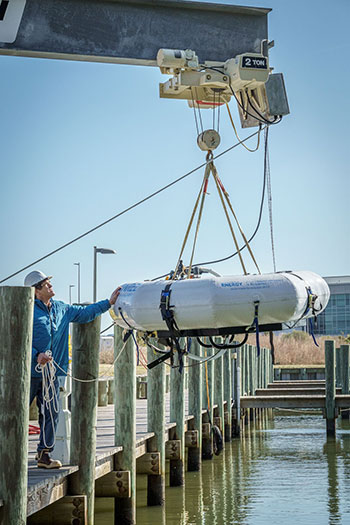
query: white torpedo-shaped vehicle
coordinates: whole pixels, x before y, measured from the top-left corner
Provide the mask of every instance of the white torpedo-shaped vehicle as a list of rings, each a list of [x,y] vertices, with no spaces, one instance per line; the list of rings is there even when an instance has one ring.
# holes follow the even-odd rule
[[[126,329],[133,329],[145,332],[157,332],[158,337],[171,337],[174,331],[180,336],[206,336],[236,334],[254,330],[253,326],[254,320],[258,321],[260,331],[282,330],[282,323],[295,323],[302,319],[316,316],[326,308],[330,295],[329,287],[323,278],[311,271],[287,271],[260,275],[230,276],[217,277],[209,276],[180,280],[164,280],[130,283],[122,285],[120,294],[114,306],[114,318],[117,324]]]

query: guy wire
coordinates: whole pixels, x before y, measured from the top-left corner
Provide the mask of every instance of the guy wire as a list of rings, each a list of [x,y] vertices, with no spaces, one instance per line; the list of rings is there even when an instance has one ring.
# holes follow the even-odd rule
[[[191,175],[208,164],[211,161],[206,161],[190,171],[145,197],[113,216],[87,231],[75,238],[29,264],[17,271],[11,274],[0,281],[0,284],[19,274],[20,273],[25,270],[60,251],[109,223],[159,194]],[[243,139],[232,146],[215,156],[212,160],[216,160],[241,144],[245,142],[259,133],[259,131],[256,131],[244,139]]]

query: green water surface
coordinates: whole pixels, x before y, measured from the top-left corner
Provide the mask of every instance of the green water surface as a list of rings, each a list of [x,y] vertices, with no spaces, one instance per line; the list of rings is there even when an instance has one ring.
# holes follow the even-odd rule
[[[146,476],[138,476],[137,497],[137,525],[186,525],[191,524],[224,525],[350,525],[350,422],[338,419],[336,440],[326,440],[325,423],[321,416],[292,416],[275,418],[245,430],[245,436],[226,445],[224,453],[210,461],[204,461],[200,473],[186,473],[185,486],[180,488],[166,488],[166,504],[164,508],[146,506]],[[102,498],[96,501],[96,525],[113,525],[112,500]]]

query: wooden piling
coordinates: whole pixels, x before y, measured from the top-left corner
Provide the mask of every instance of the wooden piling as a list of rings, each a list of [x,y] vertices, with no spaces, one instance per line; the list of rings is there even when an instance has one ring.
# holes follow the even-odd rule
[[[98,406],[107,406],[108,404],[108,380],[106,379],[100,379],[98,382]]]
[[[75,495],[73,496],[65,496],[57,501],[41,510],[35,514],[30,516],[27,521],[27,525],[63,525],[67,524],[78,525],[86,525],[87,521],[87,497],[84,495]]]
[[[207,414],[203,415],[203,425],[209,424],[209,420],[213,423],[213,377],[214,379],[213,370],[213,361],[211,360],[203,364],[202,383],[202,392],[203,408],[207,410]],[[204,427],[202,427],[203,432],[202,435],[202,459],[212,459],[213,455],[213,446],[212,433],[204,431]],[[208,357],[212,356],[214,352],[212,348],[205,349],[204,355]]]
[[[231,349],[228,349],[225,353],[223,357],[223,368],[224,378],[223,376],[224,384],[224,401],[226,401],[225,410],[225,417],[224,436],[225,442],[229,442],[231,440],[232,428],[232,356]]]
[[[349,394],[349,376],[350,354],[350,347],[348,344],[340,345],[339,353],[340,351],[340,359],[342,363],[341,369],[342,371],[341,383],[342,387],[342,394]],[[349,419],[350,415],[350,410],[346,410],[341,413],[342,419]]]
[[[196,361],[190,360],[188,364],[195,365],[188,368],[189,378],[188,396],[189,410],[189,414],[193,415],[194,417],[191,428],[198,431],[198,447],[194,447],[188,448],[188,461],[187,465],[188,471],[199,471],[201,466],[202,436],[202,375],[203,365]],[[201,347],[196,339],[192,339],[191,353],[201,357]]]
[[[109,380],[108,378],[108,404],[114,404],[114,378],[110,378]]]
[[[340,354],[340,348],[336,348],[335,350],[336,358],[336,387],[341,387],[342,385],[342,373],[341,368],[342,364]]]
[[[5,286],[0,288],[0,466],[0,496],[3,502],[2,513],[2,522],[7,525],[22,525],[26,524],[27,504],[27,454],[29,411],[29,397],[32,334],[34,294],[32,287],[13,287]]]
[[[224,400],[223,377],[223,355],[214,360],[214,404],[217,405],[217,415],[220,419],[221,425],[222,426],[218,425],[223,434],[224,414]],[[215,341],[220,344],[222,342],[221,338],[215,338]]]
[[[340,352],[341,370],[342,374],[341,379],[342,394],[349,394],[349,367],[350,361],[350,346],[347,344],[345,344],[340,346],[339,351]]]
[[[326,408],[325,413],[326,417],[327,437],[334,437],[336,432],[335,417],[335,395],[336,391],[335,364],[335,347],[334,340],[325,340],[325,366],[326,388]]]
[[[236,349],[236,359],[233,359],[232,364],[233,368],[232,372],[233,380],[233,392],[234,408],[232,422],[232,436],[235,437],[240,435],[240,419],[241,421],[240,412],[241,412],[240,407],[241,380],[241,348]]]
[[[178,368],[171,368],[170,377],[170,422],[176,422],[176,427],[171,430],[171,439],[180,440],[181,442],[181,457],[177,459],[170,459],[170,475],[169,482],[170,486],[180,486],[184,484],[184,469],[185,447],[185,405],[184,401],[185,379],[185,370],[184,368],[180,374],[179,367],[179,357],[177,352],[175,352],[174,359],[174,365]],[[181,340],[179,344],[183,345],[185,341]]]
[[[94,500],[96,440],[97,403],[98,393],[98,380],[90,382],[73,381],[72,385],[71,426],[71,451],[70,460],[71,464],[79,466],[79,470],[70,477],[69,484],[69,495],[86,495],[87,525],[94,525]],[[99,316],[94,321],[84,324],[73,324],[72,375],[78,379],[89,380],[98,378],[99,363],[100,326],[101,321]]]
[[[164,505],[165,499],[165,441],[164,437],[165,431],[165,410],[166,364],[162,363],[152,369],[148,370],[147,379],[147,418],[148,432],[152,432],[156,435],[152,439],[148,441],[148,452],[154,452],[156,451],[160,453],[160,470],[159,474],[149,474],[147,480],[147,503],[149,506]],[[147,353],[148,364],[154,360],[154,353],[152,348],[148,348]]]
[[[126,498],[115,498],[114,517],[116,525],[131,525],[136,523],[136,367],[135,346],[132,337],[128,337],[127,341],[123,343],[123,332],[122,328],[116,325],[114,331],[114,350],[115,364],[114,368],[115,388],[115,446],[123,446],[123,452],[118,455],[115,461],[115,471],[129,471],[131,488],[130,492],[131,496]]]
[[[256,350],[256,348],[252,345],[248,345],[248,391],[249,395],[254,396],[254,386],[255,380],[254,373],[255,375],[254,362],[254,354]],[[250,409],[249,412],[249,420],[252,421],[254,420],[254,415],[255,409]]]

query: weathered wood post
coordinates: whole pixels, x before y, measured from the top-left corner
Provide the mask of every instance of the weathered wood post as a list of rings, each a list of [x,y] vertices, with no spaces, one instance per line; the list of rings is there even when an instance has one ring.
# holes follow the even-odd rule
[[[325,366],[326,388],[326,409],[325,411],[326,419],[327,437],[334,437],[336,432],[335,417],[335,392],[336,394],[335,385],[335,345],[334,340],[325,340]]]
[[[340,352],[340,357],[342,364],[341,368],[342,370],[341,384],[342,386],[342,394],[349,394],[349,376],[350,354],[350,346],[347,344],[341,345],[339,350]],[[341,415],[343,419],[349,419],[350,410],[348,409],[343,411]]]
[[[234,410],[234,416],[232,422],[232,436],[239,436],[240,434],[241,411],[240,408],[241,382],[241,355],[242,349],[238,348],[236,351],[236,359],[233,359],[233,388]]]
[[[5,286],[0,288],[0,466],[0,497],[3,501],[2,522],[7,525],[26,525],[27,505],[27,459],[30,385],[31,351],[34,295],[33,288],[27,287],[13,287]]]
[[[342,387],[342,375],[341,368],[342,364],[340,354],[340,348],[336,348],[335,350],[336,358],[336,387]]]
[[[262,388],[262,353],[260,348],[260,352],[256,354],[256,359],[257,379],[256,384],[257,388]],[[263,408],[258,408],[257,411],[259,419],[261,419],[262,412]]]
[[[232,352],[229,348],[225,353],[223,357],[224,377],[224,399],[226,402],[225,416],[224,435],[225,442],[229,442],[231,440],[232,428],[232,378]]]
[[[249,396],[253,395],[252,391],[253,365],[253,358],[252,360],[253,354],[253,347],[252,345],[248,345],[247,360],[247,392]]]
[[[268,381],[267,380],[267,375],[266,356],[266,350],[264,347],[260,349],[260,351],[262,358],[262,388],[267,388]]]
[[[189,414],[194,415],[193,428],[198,431],[198,446],[188,448],[188,471],[199,471],[201,466],[202,436],[202,375],[203,365],[196,361],[191,360],[189,364],[193,365],[188,370],[189,374],[188,383],[189,381],[188,392]],[[200,357],[201,355],[201,348],[196,339],[192,339],[191,352]]]
[[[254,396],[255,392],[255,362],[254,355],[255,357],[256,347],[253,345],[249,345],[248,361],[249,379],[248,377],[249,385],[249,394],[250,396]],[[251,408],[253,409],[250,409],[249,417],[250,421],[254,421],[255,417],[255,409]]]
[[[212,459],[213,455],[213,442],[211,429],[209,419],[213,424],[213,381],[214,377],[213,370],[213,361],[211,360],[203,363],[203,371],[202,375],[203,379],[203,388],[202,392],[203,408],[207,410],[207,413],[203,416],[202,439],[202,459]],[[214,352],[212,348],[207,348],[204,353],[206,357],[212,356]]]
[[[129,525],[136,523],[136,355],[134,342],[130,335],[124,343],[122,328],[116,325],[114,329],[114,353],[115,361],[114,371],[115,387],[115,446],[123,446],[123,452],[116,457],[115,466],[116,471],[130,473],[130,486],[129,497],[115,498],[115,509],[114,516],[116,524]]]
[[[214,402],[217,406],[217,411],[219,419],[215,418],[216,424],[220,429],[221,433],[224,434],[224,388],[223,381],[224,383],[223,370],[223,355],[214,360]],[[221,342],[221,338],[215,338],[216,342],[219,343]]]
[[[169,482],[170,486],[180,486],[184,484],[184,470],[185,448],[185,405],[184,401],[185,379],[185,370],[184,368],[180,374],[179,368],[171,368],[170,377],[170,422],[176,422],[176,427],[171,432],[171,440],[181,440],[181,450],[180,457],[174,459],[170,459],[170,475]],[[178,367],[179,363],[178,352],[175,352],[174,359],[174,365]],[[184,344],[182,339],[179,344]]]
[[[160,474],[154,474],[148,475],[147,492],[147,503],[149,506],[160,505],[164,505],[165,499],[165,407],[166,365],[161,363],[148,371],[147,378],[147,410],[148,432],[154,432],[155,436],[148,443],[148,452],[160,452]],[[148,363],[152,362],[155,358],[152,348],[148,347],[147,352]]]
[[[244,344],[240,349],[240,395],[243,396],[248,395],[247,388],[247,353],[248,345]],[[243,409],[241,415],[240,423],[244,426],[247,422],[248,413],[248,409]]]
[[[114,378],[109,378],[108,381],[108,404],[114,404]]]
[[[240,349],[240,359],[241,379],[241,394],[243,395],[247,395],[246,388],[245,380],[246,358],[245,360],[246,354],[246,344],[244,344]]]
[[[72,376],[83,381],[94,379],[94,381],[88,382],[73,381],[72,385],[71,426],[71,449],[70,460],[71,464],[79,466],[79,471],[70,476],[69,487],[69,495],[87,495],[87,525],[94,525],[95,469],[97,405],[98,392],[99,352],[101,318],[97,317],[94,321],[84,324],[73,324]]]
[[[270,348],[268,349],[269,357],[269,374],[268,383],[272,383],[273,382],[274,372],[273,358],[272,353],[272,349]]]
[[[98,406],[107,406],[108,404],[108,380],[106,379],[100,379],[98,382]]]

